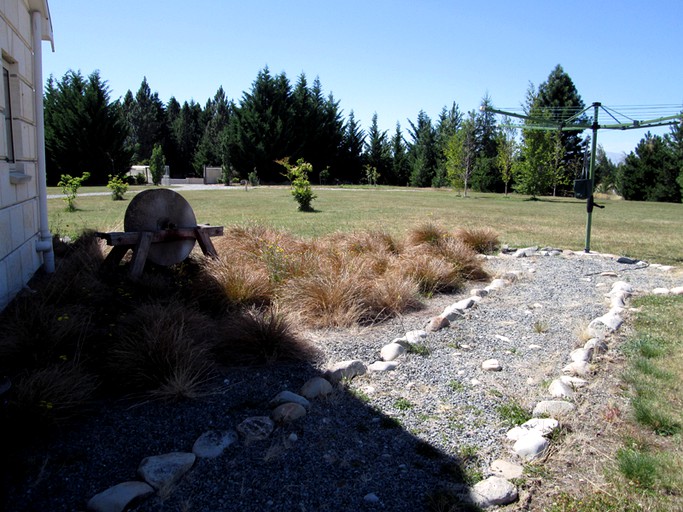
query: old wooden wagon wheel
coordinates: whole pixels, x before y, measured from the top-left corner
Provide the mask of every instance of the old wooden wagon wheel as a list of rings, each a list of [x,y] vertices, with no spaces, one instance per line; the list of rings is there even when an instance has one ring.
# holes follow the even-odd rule
[[[167,266],[182,262],[188,257],[197,241],[205,255],[218,257],[211,240],[210,236],[219,236],[223,234],[223,226],[197,225],[195,215],[189,203],[179,194],[170,189],[149,189],[136,195],[127,208],[124,218],[124,232],[97,233],[98,236],[106,240],[113,248],[104,262],[111,265],[117,265],[129,249],[133,249],[133,258],[131,263],[130,274],[136,278],[141,274],[147,259],[156,264]]]

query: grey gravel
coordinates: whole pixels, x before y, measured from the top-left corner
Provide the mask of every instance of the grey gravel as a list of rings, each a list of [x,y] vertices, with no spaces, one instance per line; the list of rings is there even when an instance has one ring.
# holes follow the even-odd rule
[[[578,333],[610,307],[604,296],[616,280],[629,281],[637,291],[681,285],[681,278],[670,272],[619,264],[615,260],[562,253],[560,257],[495,258],[487,261],[492,278],[519,270],[516,282],[491,292],[459,320],[419,341],[429,350],[400,355],[395,371],[367,373],[339,383],[329,396],[313,400],[306,416],[290,424],[278,425],[267,440],[247,442],[241,438],[216,459],[198,459],[191,470],[171,490],[143,501],[131,510],[142,511],[414,511],[427,509],[432,495],[440,488],[462,493],[464,472],[490,475],[489,464],[497,458],[510,458],[511,444],[504,438],[508,428],[497,411],[501,404],[518,403],[530,412],[538,401],[548,399],[547,383],[560,376],[572,350],[583,345]],[[310,337],[324,352],[321,362],[229,370],[204,399],[173,404],[151,402],[136,406],[126,402],[102,404],[99,411],[49,444],[29,452],[26,459],[35,462],[35,471],[27,481],[15,483],[9,510],[84,510],[87,499],[118,483],[136,479],[135,471],[144,457],[191,449],[196,439],[207,430],[231,430],[247,418],[270,415],[269,401],[281,391],[298,392],[308,379],[322,374],[331,364],[356,358],[368,365],[380,359],[380,348],[407,332],[422,329],[427,319],[440,314],[445,307],[470,295],[467,289],[462,294],[432,298],[423,310],[375,326],[310,332]],[[502,372],[485,372],[480,363],[494,358],[502,364]],[[618,277],[599,276],[604,271],[615,271]],[[487,283],[472,283],[474,289]],[[576,393],[591,393],[589,387]]]

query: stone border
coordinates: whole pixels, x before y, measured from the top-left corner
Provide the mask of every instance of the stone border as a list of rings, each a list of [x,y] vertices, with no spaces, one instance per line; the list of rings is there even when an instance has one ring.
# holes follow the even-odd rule
[[[306,415],[314,401],[332,393],[334,384],[371,372],[395,371],[400,365],[399,359],[413,345],[427,338],[430,332],[435,332],[465,318],[465,312],[479,304],[485,297],[517,281],[523,272],[514,270],[492,280],[486,287],[471,290],[470,296],[446,307],[441,314],[428,319],[424,329],[410,331],[380,348],[380,359],[367,365],[359,360],[343,361],[330,366],[322,377],[313,377],[302,386],[298,393],[283,390],[270,401],[271,415],[249,417],[236,426],[236,430],[213,430],[205,432],[195,441],[191,452],[175,452],[143,458],[136,473],[142,480],[119,483],[92,497],[86,505],[89,510],[97,512],[122,512],[132,504],[156,494],[168,495],[174,486],[193,466],[197,458],[217,458],[241,437],[246,443],[269,438],[277,424],[288,424]],[[595,355],[605,353],[608,349],[607,339],[623,324],[622,314],[627,301],[635,291],[631,285],[623,281],[617,281],[605,296],[611,305],[608,312],[590,322],[587,333],[592,337],[582,347],[571,351],[569,355],[570,363],[563,368],[562,375],[552,381],[548,389],[551,400],[539,401],[533,409],[532,419],[508,431],[504,440],[513,442],[512,451],[522,462],[540,460],[545,455],[550,444],[549,437],[559,428],[560,422],[575,409],[574,404],[566,400],[573,398],[580,389],[588,385],[589,366]],[[492,462],[490,469],[492,475],[471,487],[461,498],[484,508],[512,503],[518,499],[518,490],[510,480],[522,477],[523,467],[515,462],[499,459]],[[560,249],[531,247],[515,250],[504,247],[499,257],[559,256],[566,253]],[[637,261],[608,254],[567,251],[566,254],[601,257],[623,263],[657,268],[667,272],[675,267]],[[496,359],[482,361],[481,368],[486,371],[499,371],[503,368]],[[650,293],[683,295],[683,285],[672,289],[656,288]],[[380,500],[373,492],[363,498],[370,504]],[[287,439],[290,444],[299,440],[293,432]],[[602,272],[605,277],[617,277],[615,272]],[[470,382],[475,385],[480,383],[474,379]]]

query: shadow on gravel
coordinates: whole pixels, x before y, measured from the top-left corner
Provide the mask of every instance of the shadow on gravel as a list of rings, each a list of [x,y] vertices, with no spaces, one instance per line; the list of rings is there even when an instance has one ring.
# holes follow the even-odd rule
[[[291,424],[279,425],[268,439],[249,443],[242,438],[217,459],[198,459],[192,469],[171,489],[147,499],[131,509],[138,511],[375,511],[452,511],[477,509],[460,503],[456,495],[467,489],[468,473],[466,462],[446,454],[403,429],[400,419],[387,416],[367,405],[340,386],[328,397],[313,401],[308,415]],[[103,404],[96,413],[44,444],[25,447],[12,473],[27,475],[20,481],[10,482],[4,511],[83,511],[90,497],[118,483],[137,479],[136,469],[144,457],[176,451],[191,451],[194,441],[208,429],[231,430],[248,417],[269,415],[269,400],[284,389],[297,391],[306,380],[320,374],[312,365],[296,364],[228,370],[218,388],[201,399],[174,404],[151,402],[136,406],[120,402]]]

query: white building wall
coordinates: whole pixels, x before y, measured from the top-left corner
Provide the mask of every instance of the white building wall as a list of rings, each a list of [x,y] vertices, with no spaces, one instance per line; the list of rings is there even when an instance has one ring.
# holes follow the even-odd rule
[[[36,118],[34,104],[31,14],[30,2],[35,5],[35,0],[0,0],[0,51],[3,65],[10,73],[10,105],[4,93],[4,87],[0,86],[0,142],[0,311],[4,308],[25,285],[42,264],[42,253],[36,252],[36,243],[39,239],[39,211],[38,186],[36,175],[37,149],[36,138]],[[14,162],[7,161],[8,151],[4,119],[6,110],[11,104],[14,157]]]

